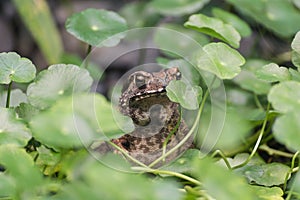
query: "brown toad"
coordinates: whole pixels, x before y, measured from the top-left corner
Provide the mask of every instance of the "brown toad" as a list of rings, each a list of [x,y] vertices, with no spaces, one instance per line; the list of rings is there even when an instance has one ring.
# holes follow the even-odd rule
[[[180,142],[188,132],[188,129],[180,114],[180,104],[170,101],[166,93],[166,88],[170,81],[181,79],[181,74],[176,66],[175,67],[151,73],[143,71],[139,71],[135,72],[129,76],[128,81],[124,86],[122,92],[119,102],[120,111],[125,115],[129,116],[133,120],[135,127],[134,131],[117,139],[111,141],[123,149],[131,156],[147,165],[153,162],[163,154],[163,146],[164,142],[167,142],[166,151],[170,150]],[[184,151],[189,148],[192,140],[192,138],[190,138],[187,143],[183,145],[173,153],[166,158],[166,163],[174,159]],[[102,147],[100,151],[103,151],[103,145]]]

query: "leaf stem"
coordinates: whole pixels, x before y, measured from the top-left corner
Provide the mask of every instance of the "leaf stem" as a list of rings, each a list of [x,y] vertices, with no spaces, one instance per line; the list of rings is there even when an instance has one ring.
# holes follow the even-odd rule
[[[263,110],[264,110],[264,108],[260,102],[260,100],[258,98],[257,94],[254,94],[254,100],[256,104],[258,107],[259,108]]]
[[[190,137],[193,134],[197,127],[198,126],[201,115],[202,112],[207,98],[209,93],[209,90],[206,90],[206,91],[197,114],[195,122],[194,122],[192,127],[188,133],[176,146],[154,161],[148,166],[151,167],[152,167],[171,154],[183,145]]]
[[[244,166],[250,161],[257,151],[259,147],[261,141],[264,134],[264,133],[268,119],[270,106],[270,103],[268,103],[266,113],[265,119],[264,119],[262,127],[259,135],[255,145],[250,155],[245,161],[245,162],[242,163],[236,166],[232,167],[233,170]]]
[[[172,136],[178,129],[181,123],[182,115],[182,110],[180,104],[179,106],[179,118],[175,126],[172,130],[168,135],[163,144],[163,156],[166,152],[166,150],[168,142]]]
[[[110,141],[107,142],[119,151],[125,156],[131,160],[135,163],[143,167],[148,169],[149,167],[143,163],[131,156],[123,149],[119,147],[119,146],[114,143]]]
[[[89,44],[87,49],[86,56],[87,57],[88,57],[92,49],[92,45]]]
[[[213,157],[217,155],[220,155],[222,159],[223,159],[228,169],[232,169],[232,168],[228,160],[224,154],[221,150],[217,150],[212,154],[212,158]]]
[[[286,175],[284,183],[283,190],[286,190],[287,182],[288,179],[291,174],[292,173],[293,173],[294,168],[295,164],[295,161],[298,156],[299,156],[300,152],[298,151],[297,151],[292,158],[291,166],[289,171]]]
[[[153,169],[149,168],[137,167],[133,167],[132,169],[145,172],[156,174],[163,174],[173,176],[180,178],[184,180],[186,180],[196,185],[197,185],[201,186],[202,184],[202,183],[195,179],[186,175],[179,173],[171,171],[165,170]]]
[[[89,54],[90,54],[92,49],[92,45],[89,44],[86,52],[86,58],[84,62],[84,67],[86,70],[89,64]]]
[[[268,145],[264,144],[260,146],[259,149],[265,151],[270,155],[271,155],[271,156],[275,154],[276,155],[289,158],[292,158],[294,155],[290,153],[285,152],[271,148]]]
[[[6,104],[6,108],[9,108],[10,104],[11,91],[12,85],[12,81],[8,84],[7,95]]]

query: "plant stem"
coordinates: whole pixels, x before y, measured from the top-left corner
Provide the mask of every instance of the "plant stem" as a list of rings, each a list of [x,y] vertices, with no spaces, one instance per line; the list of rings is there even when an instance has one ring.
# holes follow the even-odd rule
[[[200,105],[200,107],[197,114],[196,119],[192,127],[186,136],[173,148],[169,151],[167,152],[163,155],[150,164],[149,167],[152,167],[158,163],[169,155],[171,154],[183,145],[190,137],[194,132],[199,123],[200,117],[204,107],[204,105],[208,96],[209,92],[209,90],[206,90],[206,92]]]
[[[231,169],[232,168],[229,162],[224,154],[221,150],[217,150],[212,154],[212,158],[213,157],[217,155],[220,155],[221,157],[224,161],[228,169]]]
[[[84,68],[87,69],[89,62],[89,54],[90,54],[92,49],[92,45],[89,44],[87,50],[86,54],[86,58],[84,62]]]
[[[265,151],[270,155],[275,155],[273,154],[280,156],[290,158],[292,158],[294,155],[290,153],[285,152],[271,148],[265,144],[264,144],[260,146],[259,149]]]
[[[298,150],[294,155],[292,159],[291,166],[289,171],[286,175],[284,183],[283,190],[286,190],[287,182],[288,179],[291,174],[291,172],[292,174],[294,169],[295,163],[295,161],[298,156],[299,156],[300,152]]]
[[[87,57],[88,57],[92,49],[92,45],[89,44],[87,49],[86,56]]]
[[[202,186],[201,185],[203,184],[197,180],[193,178],[180,173],[175,172],[166,170],[153,169],[147,168],[137,167],[133,167],[133,169],[145,172],[156,174],[162,174],[174,176],[180,178],[184,180],[186,180],[196,185]]]
[[[180,104],[179,106],[179,115],[180,115],[178,120],[175,126],[172,130],[168,135],[163,144],[163,156],[166,152],[166,150],[168,142],[174,134],[178,129],[181,123],[182,115],[182,110]]]
[[[257,94],[254,94],[254,100],[255,102],[258,107],[259,108],[263,110],[264,110],[264,109],[258,98]]]
[[[9,108],[10,104],[11,89],[12,87],[12,80],[8,85],[7,93],[6,108]]]
[[[124,150],[114,143],[110,141],[107,142],[119,151],[125,156],[131,160],[135,163],[145,168],[149,169],[149,167],[138,160],[131,156]]]
[[[270,103],[268,103],[266,113],[265,119],[264,119],[262,127],[259,135],[255,145],[250,155],[246,160],[245,162],[244,162],[239,165],[232,167],[232,169],[236,169],[244,166],[250,161],[255,154],[259,147],[261,141],[264,134],[264,133],[268,119],[270,106]]]

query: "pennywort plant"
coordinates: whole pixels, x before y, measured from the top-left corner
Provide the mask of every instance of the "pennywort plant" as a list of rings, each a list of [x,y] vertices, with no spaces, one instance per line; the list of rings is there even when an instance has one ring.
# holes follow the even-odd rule
[[[159,29],[150,36],[160,52],[157,62],[164,66],[178,66],[184,78],[170,83],[167,88],[167,95],[171,100],[179,103],[182,109],[195,111],[196,115],[189,118],[190,131],[184,140],[171,150],[147,166],[132,158],[120,149],[135,165],[133,166],[117,154],[108,154],[100,158],[91,153],[91,146],[99,141],[109,141],[125,133],[120,127],[120,123],[129,121],[125,116],[116,118],[113,105],[103,95],[90,92],[93,83],[97,82],[97,77],[90,68],[92,61],[90,57],[80,66],[74,64],[53,64],[36,74],[36,68],[29,59],[23,58],[15,52],[0,53],[0,82],[5,88],[1,94],[0,123],[0,198],[7,199],[100,199],[250,199],[297,199],[300,195],[299,155],[300,145],[299,125],[300,121],[300,63],[300,17],[299,6],[296,1],[273,1],[227,0],[225,3],[230,9],[221,6],[213,7],[208,0],[170,1],[153,0],[149,2],[135,2],[124,5],[118,13],[101,9],[88,9],[71,15],[66,21],[65,27],[68,32],[87,45],[87,56],[96,48],[116,46],[126,38],[126,31],[130,28],[142,28],[148,26],[158,26],[176,31],[198,42],[199,48],[193,46],[189,40],[167,34]],[[243,40],[254,32],[254,24],[259,24],[264,30],[289,43],[289,60],[267,59],[254,52],[259,51],[259,46],[252,47],[254,53],[249,55],[242,54]],[[156,169],[155,165],[163,160],[171,152],[177,150],[188,137],[195,134],[195,148],[187,151],[173,162]],[[20,13],[25,18],[26,9],[30,10],[30,0]],[[17,83],[27,83],[25,89],[19,90]],[[222,85],[226,93],[222,96],[218,95]],[[27,19],[27,27],[36,26]],[[22,2],[14,0],[20,10]],[[179,49],[172,53],[169,49]],[[50,61],[52,56],[47,53]],[[147,176],[150,172],[154,176]]]

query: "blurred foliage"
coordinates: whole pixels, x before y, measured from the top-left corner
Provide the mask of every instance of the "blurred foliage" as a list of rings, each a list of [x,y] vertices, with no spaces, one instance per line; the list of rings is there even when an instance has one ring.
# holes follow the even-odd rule
[[[157,169],[153,163],[147,166],[135,160],[128,161],[120,154],[110,153],[103,155],[93,151],[93,147],[125,134],[124,127],[133,127],[131,119],[120,115],[114,105],[102,95],[90,92],[93,85],[104,73],[88,59],[83,62],[79,56],[63,52],[60,37],[55,26],[46,1],[40,0],[30,0],[26,1],[14,0],[15,5],[21,17],[42,51],[50,66],[36,75],[36,68],[29,59],[23,58],[14,52],[0,53],[0,83],[4,85],[0,94],[0,198],[7,199],[209,199],[228,199],[232,200],[247,199],[300,199],[300,178],[299,174],[300,126],[300,74],[299,69],[300,47],[300,20],[299,1],[265,0],[226,0],[220,4],[207,0],[169,0],[135,1],[126,4],[117,11],[111,11],[100,9],[87,9],[71,15],[65,23],[67,31],[90,47],[104,48],[121,45],[123,41],[132,42],[134,38],[125,39],[128,28],[158,27],[152,35],[142,35],[139,44],[146,42],[146,36],[151,38],[160,51],[157,61],[164,67],[178,66],[182,74],[182,80],[171,82],[166,89],[168,97],[182,106],[182,115],[188,119],[187,124],[191,125],[189,134],[180,142],[184,142],[191,134],[195,134],[195,148],[187,151],[176,160]],[[262,54],[261,38],[266,38],[273,42],[279,41],[288,48],[275,47],[273,57],[268,57]],[[20,90],[11,88],[14,83],[25,83]],[[250,46],[246,41],[255,41]],[[190,115],[191,110],[195,111],[196,115]],[[164,155],[155,162],[164,160]],[[65,64],[57,64],[61,59]]]

